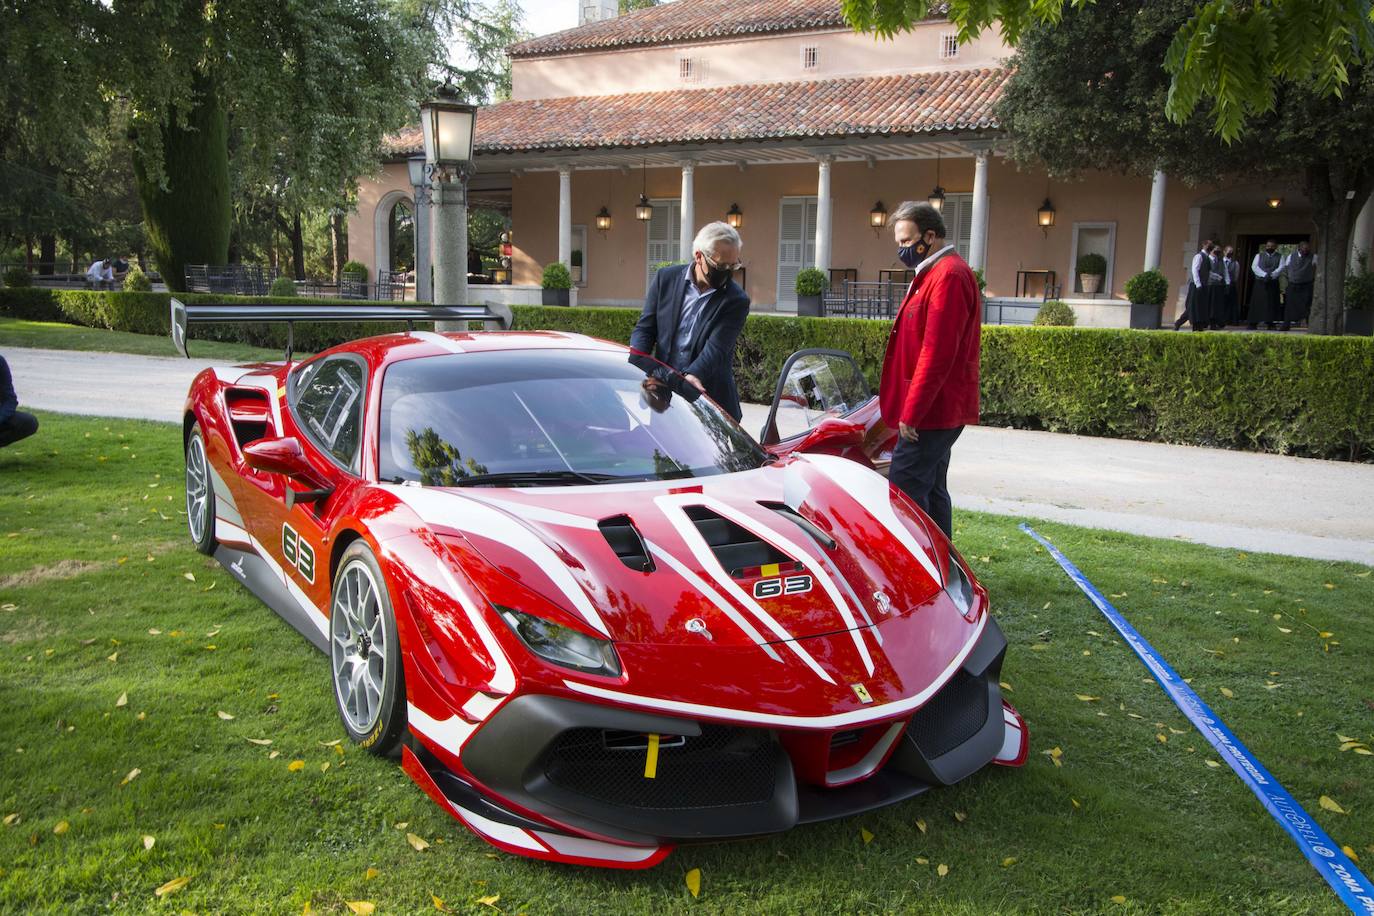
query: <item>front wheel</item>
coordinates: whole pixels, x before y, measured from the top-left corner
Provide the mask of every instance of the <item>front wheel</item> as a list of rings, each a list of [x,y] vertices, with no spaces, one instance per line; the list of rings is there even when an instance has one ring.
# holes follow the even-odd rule
[[[399,743],[405,729],[405,689],[395,619],[381,569],[366,542],[358,540],[345,551],[333,586],[330,617],[331,668],[335,699],[345,729],[354,743],[380,757],[390,755]]]
[[[209,465],[200,424],[196,422],[192,427],[186,450],[186,507],[189,532],[196,549],[203,554],[212,555],[215,551],[215,494]]]

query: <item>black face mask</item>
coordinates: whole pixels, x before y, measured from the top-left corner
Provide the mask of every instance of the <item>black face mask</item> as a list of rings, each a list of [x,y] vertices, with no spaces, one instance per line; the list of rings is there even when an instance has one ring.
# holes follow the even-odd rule
[[[924,260],[929,251],[929,246],[921,239],[917,239],[913,244],[898,247],[898,258],[907,268],[914,268]]]
[[[705,280],[709,286],[718,290],[724,289],[732,277],[733,271],[729,268],[713,264],[711,260],[703,255],[703,266],[705,270]]]

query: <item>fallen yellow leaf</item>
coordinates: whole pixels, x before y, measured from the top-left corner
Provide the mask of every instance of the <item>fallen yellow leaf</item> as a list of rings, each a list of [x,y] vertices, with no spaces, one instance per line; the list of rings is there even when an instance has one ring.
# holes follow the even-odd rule
[[[337,739],[327,742],[316,742],[322,747],[330,747],[337,746],[341,744],[341,739]]]
[[[162,897],[175,893],[185,887],[191,879],[189,876],[182,876],[171,880],[162,885],[155,890],[155,896]]]
[[[1073,807],[1076,809],[1082,808],[1080,802],[1075,798],[1070,798]]]
[[[57,835],[62,835],[68,832],[69,828],[69,822],[65,820],[61,820],[53,827],[53,833]]]
[[[1050,757],[1056,767],[1062,767],[1062,758],[1063,752],[1057,745],[1056,747],[1043,751],[1042,753]]]
[[[268,746],[272,744],[272,739],[263,739],[247,738],[246,740],[250,743],[261,746]]]
[[[151,850],[154,846],[156,841],[154,836],[150,835],[142,835],[142,844],[145,850]]]
[[[328,771],[331,765],[330,762],[326,761],[321,764],[320,769],[321,773],[324,773]]]
[[[500,894],[496,894],[494,895],[486,896],[477,898],[476,903],[488,906],[495,908],[495,905],[500,898]]]
[[[443,912],[447,911],[445,906],[443,900],[435,895],[431,894],[431,899],[434,906],[437,911]]]
[[[369,881],[377,877],[381,873],[374,867],[370,867],[365,870],[364,877],[364,881]]]
[[[701,876],[700,869],[694,868],[688,871],[685,876],[685,884],[690,894],[695,898],[699,896],[701,885]]]
[[[5,816],[2,823],[7,827],[17,825],[21,820],[21,815],[16,812]]]
[[[1126,904],[1126,898],[1122,895],[1115,895],[1110,898],[1113,903],[1120,904]]]
[[[915,823],[919,831],[924,835],[927,831],[927,826],[923,819],[917,819]]]
[[[949,872],[949,867],[945,864],[942,863],[937,866],[937,874],[941,877],[945,877]]]
[[[346,901],[345,905],[356,916],[371,916],[375,910],[375,904],[368,901]]]
[[[953,815],[957,822],[961,823],[967,820],[967,814],[961,811],[955,811]]]
[[[1007,682],[999,682],[999,687],[1003,690],[1007,692],[1014,692],[1012,686]]]
[[[1333,799],[1326,795],[1322,795],[1319,799],[1320,807],[1326,810],[1343,815],[1348,813]]]
[[[1090,702],[1100,700],[1100,697],[1082,694],[1075,694],[1077,699],[1084,702]]]
[[[123,692],[117,699],[115,705],[117,708],[121,708],[127,705],[128,701],[127,692]]]
[[[862,840],[865,845],[870,844],[874,838],[874,834],[867,829],[862,827],[860,832]]]
[[[1168,739],[1167,735],[1161,734],[1157,734],[1156,737],[1159,743],[1163,744],[1167,743]]]
[[[1222,695],[1228,698],[1234,698],[1235,695],[1233,691],[1225,687],[1219,688]]]
[[[289,772],[298,772],[304,769],[304,761],[298,759],[290,762],[287,768]]]
[[[1342,851],[1354,862],[1359,863],[1359,857],[1355,851],[1348,845],[1342,845]]]
[[[1210,759],[1205,760],[1205,762],[1208,767],[1213,768],[1218,768],[1222,765],[1217,761]]]
[[[1286,635],[1292,633],[1291,628],[1281,627],[1276,627],[1280,632]]]
[[[930,861],[926,858],[922,857],[918,857],[914,860],[918,863],[916,864],[924,865],[928,865]]]
[[[1368,748],[1364,747],[1357,747],[1353,749],[1355,754],[1367,756],[1374,755],[1374,751],[1372,751]]]
[[[275,759],[280,755],[280,751],[274,750],[269,753],[268,758],[270,760]]]
[[[236,717],[230,713],[220,710],[216,712],[219,719],[227,721],[233,720]]]
[[[1363,742],[1355,741],[1346,741],[1340,747],[1340,751],[1344,752],[1359,747],[1367,747]]]
[[[1002,860],[1001,865],[1003,868],[1009,867],[1017,862],[1017,859],[1014,857],[1007,857]]]
[[[188,571],[182,574],[185,579],[192,582],[196,581],[194,574]]]
[[[430,844],[426,841],[413,833],[407,833],[406,838],[410,845],[417,851],[422,851],[428,848]]]
[[[129,783],[138,777],[141,773],[141,769],[137,768],[134,768],[124,777],[120,784],[121,787]]]
[[[117,651],[106,657],[109,662],[117,662],[119,653]]]

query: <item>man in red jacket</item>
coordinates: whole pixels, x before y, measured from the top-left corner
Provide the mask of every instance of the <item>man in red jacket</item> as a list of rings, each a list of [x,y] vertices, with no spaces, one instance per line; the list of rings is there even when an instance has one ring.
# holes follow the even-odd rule
[[[940,213],[927,203],[904,202],[893,213],[892,222],[900,260],[917,271],[895,320],[888,343],[879,390],[880,411],[885,424],[900,431],[889,474],[890,482],[907,493],[949,537],[952,532],[952,508],[946,481],[951,449],[966,424],[977,424],[979,411],[980,295],[974,273],[945,238],[946,230]]]

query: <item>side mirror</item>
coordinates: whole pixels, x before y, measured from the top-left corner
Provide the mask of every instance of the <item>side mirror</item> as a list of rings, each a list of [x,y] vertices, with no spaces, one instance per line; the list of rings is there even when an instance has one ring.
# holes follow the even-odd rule
[[[255,470],[271,473],[278,473],[294,478],[312,478],[314,473],[298,440],[293,437],[259,439],[243,447],[246,463]]]
[[[842,454],[849,449],[860,449],[865,441],[866,429],[863,424],[839,418],[826,418],[806,433],[792,450],[798,453]]]

